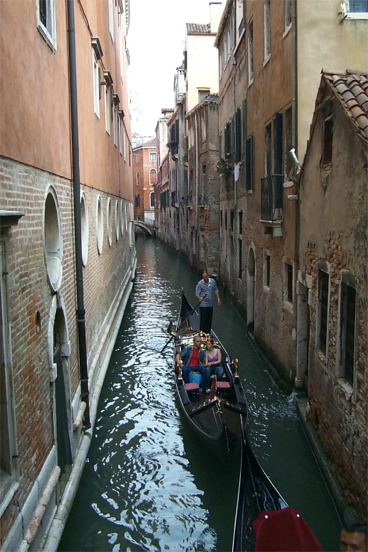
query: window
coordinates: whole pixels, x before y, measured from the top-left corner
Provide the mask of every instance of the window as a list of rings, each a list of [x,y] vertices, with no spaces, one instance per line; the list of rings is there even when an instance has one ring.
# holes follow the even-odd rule
[[[264,264],[264,285],[269,288],[270,286],[270,256],[267,252],[265,255]]]
[[[111,104],[112,100],[111,93],[111,87],[107,85],[106,84],[105,91],[104,99],[105,117],[105,126],[106,131],[110,136],[111,130]]]
[[[149,161],[152,162],[156,162],[157,157],[156,152],[150,152],[149,155]]]
[[[209,95],[210,91],[210,89],[206,88],[204,89],[198,89],[198,103],[200,103]]]
[[[125,43],[125,39],[123,31],[123,26],[125,22],[124,13],[124,4],[123,0],[118,0],[118,39],[119,49],[120,71],[120,75],[122,82],[124,77],[124,61]]]
[[[202,166],[202,189],[203,193],[205,193],[207,189],[207,166],[208,165],[204,164]]]
[[[97,246],[98,252],[101,256],[102,253],[103,239],[103,218],[102,205],[101,198],[99,197],[97,198],[96,213],[96,228]]]
[[[287,181],[288,175],[292,172],[293,164],[291,156],[289,153],[293,146],[292,143],[292,108],[290,108],[285,111],[285,120],[284,143],[284,177]]]
[[[8,307],[7,272],[4,244],[0,243],[0,364],[0,417],[1,421],[0,438],[1,442],[0,455],[0,505],[1,513],[7,507],[16,489],[17,469],[17,460],[15,426],[15,417],[13,405],[12,374],[10,322],[8,318]]]
[[[155,169],[150,169],[149,174],[149,182],[151,186],[155,185],[156,183],[156,176],[157,174]]]
[[[333,130],[333,122],[331,114],[330,116],[325,118],[324,123],[323,145],[323,149],[322,164],[324,166],[330,164],[332,160],[332,152]]]
[[[94,49],[92,49],[92,64],[93,86],[93,96],[94,108],[94,112],[99,119],[100,116],[100,109],[99,105],[100,95],[100,72],[98,64],[98,60]]]
[[[135,207],[138,208],[140,207],[140,194],[137,194],[135,197]]]
[[[202,142],[205,142],[207,139],[207,112],[203,109],[201,112],[200,118],[201,138]]]
[[[241,110],[241,114],[242,122],[241,120],[242,128],[242,140],[241,138],[242,144],[242,156],[244,160],[245,158],[245,147],[247,132],[247,100],[243,98]]]
[[[114,0],[108,0],[108,12],[109,26],[109,30],[112,43],[114,43]]]
[[[285,30],[286,30],[291,26],[292,20],[292,10],[291,1],[293,0],[285,0]]]
[[[55,8],[55,0],[37,0],[37,27],[39,31],[47,43],[54,52],[56,49],[56,31]]]
[[[284,300],[291,303],[293,302],[293,265],[289,263],[284,263]]]
[[[317,346],[325,355],[327,350],[327,337],[328,315],[328,304],[329,282],[329,274],[319,268],[318,273],[318,337]]]
[[[126,139],[126,135],[125,128],[123,128],[123,158],[125,163],[127,159],[126,152],[127,154]]]
[[[347,6],[347,12],[356,14],[357,15],[359,14],[363,16],[368,16],[368,0],[349,0],[346,2]]]
[[[113,128],[114,142],[114,146],[117,147],[118,143],[118,134],[119,130],[118,119],[118,108],[117,104],[114,103],[113,106]]]
[[[247,191],[252,191],[254,188],[254,166],[253,168],[254,160],[254,137],[253,135],[246,139],[246,187]]]
[[[340,313],[340,321],[339,350],[341,375],[353,386],[354,381],[354,369],[356,353],[356,294],[355,283],[347,280],[343,275],[343,280],[341,286]]]
[[[271,124],[268,124],[265,129],[265,152],[264,150],[265,158],[265,163],[264,174],[267,178],[267,176],[271,176],[273,171],[272,166],[272,128]]]
[[[119,239],[119,205],[117,199],[115,202],[115,210],[114,208],[115,216],[115,229],[116,241],[120,240]]]
[[[241,237],[242,234],[243,224],[243,213],[244,212],[240,211],[238,213],[238,233]]]
[[[150,195],[150,208],[153,209],[155,205],[155,196],[154,192],[151,192]]]
[[[238,108],[235,115],[235,162],[238,163],[241,161],[242,155],[242,115],[241,110],[242,109]]]
[[[230,214],[230,229],[231,235],[233,235],[234,229],[234,211],[235,210],[231,209]]]
[[[248,37],[248,57],[247,55],[248,63],[248,83],[250,84],[253,82],[254,78],[253,54],[253,21],[249,24]]]
[[[224,149],[225,147],[224,156],[225,160],[232,160],[233,158],[233,140],[234,136],[233,127],[233,122],[231,121],[227,123],[226,123],[224,135],[225,140],[224,143]]]
[[[270,0],[264,0],[264,60],[266,61],[270,57],[271,53],[271,30],[270,7]]]
[[[81,235],[82,257],[82,261],[84,266],[86,266],[88,258],[88,251],[89,231],[89,227],[88,214],[86,198],[84,192],[81,197],[80,205],[81,213]]]
[[[122,121],[122,119],[119,115],[118,118],[118,123],[119,147],[119,151],[120,155],[123,155],[123,133],[124,131]]]
[[[242,267],[242,239],[243,238],[239,237],[238,242],[238,278],[241,279],[243,270]]]
[[[109,246],[111,247],[112,243],[112,207],[111,200],[112,199],[108,198],[107,205],[107,237]]]
[[[139,187],[140,185],[140,173],[138,172],[136,172],[136,187]]]
[[[53,291],[59,290],[62,282],[63,238],[60,211],[55,190],[50,186],[46,199],[44,209],[44,253],[46,265],[48,281],[50,286]]]

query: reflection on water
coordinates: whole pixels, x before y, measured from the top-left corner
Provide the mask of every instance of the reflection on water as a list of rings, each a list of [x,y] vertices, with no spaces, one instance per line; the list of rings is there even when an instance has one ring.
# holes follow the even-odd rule
[[[175,319],[182,286],[193,299],[197,274],[189,269],[184,260],[153,240],[140,239],[137,244],[138,266],[136,282],[115,346],[99,403],[99,413],[89,455],[75,502],[60,545],[59,550],[124,551],[226,551],[230,549],[236,497],[238,468],[236,461],[230,466],[222,465],[204,450],[178,415],[169,365],[171,348],[166,349],[164,355],[159,353],[169,338],[164,330],[170,318]],[[239,358],[251,415],[249,429],[255,452],[287,501],[302,512],[327,550],[335,550],[338,522],[329,496],[300,426],[293,401],[278,390],[246,337],[244,324],[230,302],[224,297],[223,306],[216,309],[214,326],[231,354]]]

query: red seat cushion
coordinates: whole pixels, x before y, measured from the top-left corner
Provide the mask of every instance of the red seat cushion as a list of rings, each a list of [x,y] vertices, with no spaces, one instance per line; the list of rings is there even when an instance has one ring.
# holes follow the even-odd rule
[[[222,389],[229,389],[230,387],[230,383],[226,381],[217,381],[216,387],[221,390]]]
[[[185,386],[186,391],[194,391],[199,390],[199,388],[198,384],[194,383],[186,383]]]

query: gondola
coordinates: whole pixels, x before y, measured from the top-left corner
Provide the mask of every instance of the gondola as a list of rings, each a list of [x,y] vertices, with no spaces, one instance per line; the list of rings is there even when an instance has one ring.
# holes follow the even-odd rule
[[[235,520],[234,526],[232,550],[234,552],[255,551],[255,533],[253,527],[253,523],[261,512],[279,510],[289,507],[260,465],[255,457],[246,435],[242,443],[241,458],[241,464]]]
[[[225,449],[230,452],[240,446],[244,433],[247,416],[247,406],[244,391],[241,384],[237,369],[237,360],[231,360],[226,350],[215,333],[211,330],[211,334],[222,353],[222,364],[224,371],[223,377],[218,381],[213,377],[210,394],[202,393],[197,382],[185,383],[183,379],[181,369],[176,365],[175,356],[184,346],[192,344],[194,336],[199,333],[199,314],[189,303],[183,292],[181,306],[175,330],[171,327],[169,332],[173,337],[175,345],[174,350],[174,377],[179,406],[186,420],[198,435],[212,448],[218,452]]]
[[[299,512],[288,505],[259,464],[252,450],[246,435],[242,443],[240,475],[238,489],[237,503],[233,535],[232,552],[282,551],[315,552],[323,552],[321,545]]]

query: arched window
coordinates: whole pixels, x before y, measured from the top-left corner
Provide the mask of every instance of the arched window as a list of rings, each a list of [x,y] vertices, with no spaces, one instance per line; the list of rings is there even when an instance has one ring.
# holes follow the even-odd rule
[[[100,195],[97,199],[96,214],[96,224],[97,240],[97,244],[98,252],[101,256],[102,252],[103,238],[103,218],[102,205],[101,198]]]
[[[84,193],[82,193],[81,200],[81,206],[80,204],[81,212],[81,233],[82,255],[82,261],[84,266],[86,266],[88,258],[88,253],[89,231],[88,212],[86,198]]]
[[[150,185],[155,185],[157,181],[156,178],[156,170],[154,169],[150,169],[149,176],[149,181]]]
[[[62,274],[62,233],[61,228],[59,207],[55,190],[50,187],[45,203],[44,218],[44,245],[46,264],[47,274],[49,283],[53,291],[57,291],[61,286]]]

